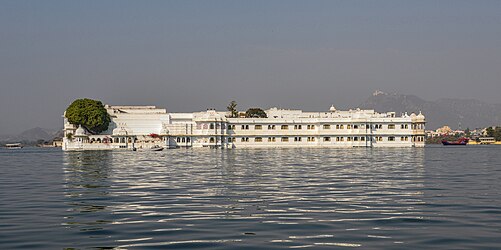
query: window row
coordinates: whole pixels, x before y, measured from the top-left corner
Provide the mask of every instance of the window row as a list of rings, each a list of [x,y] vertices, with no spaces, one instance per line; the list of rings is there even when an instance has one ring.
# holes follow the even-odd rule
[[[324,124],[320,127],[325,130],[328,130],[332,128],[339,129],[365,129],[366,125],[364,124],[338,124],[334,125],[330,124]],[[199,129],[214,129],[225,128],[225,123],[212,123],[210,124],[202,124],[200,127],[200,123],[197,127]],[[273,125],[267,125],[267,130],[276,130],[278,126],[282,130],[289,130],[289,125]],[[412,124],[412,129],[424,129],[424,124]],[[250,130],[251,126],[247,124],[243,124],[238,126],[242,130]],[[303,130],[303,125],[299,124],[290,125],[295,130]],[[316,125],[310,124],[305,126],[307,130],[312,130],[316,129]],[[383,124],[373,124],[372,127],[374,129],[383,129]],[[386,125],[386,129],[396,129],[397,124],[390,124]],[[264,126],[259,124],[254,126],[254,130],[262,130]],[[409,129],[409,124],[400,124],[400,129]],[[228,130],[236,130],[236,125],[228,125]],[[369,125],[366,126],[370,127]]]
[[[335,141],[338,142],[361,142],[370,141],[371,137],[359,136],[352,136],[344,137],[340,136],[336,137],[331,137],[325,136],[327,137],[321,137],[321,140],[325,142]],[[308,142],[315,142],[317,137],[279,137],[278,140],[282,142],[290,142],[288,141],[300,142],[305,140]],[[387,141],[393,142],[397,140],[394,136],[385,137],[379,136],[375,136],[372,140],[377,142],[386,140]],[[262,142],[266,140],[268,142],[276,142],[278,138],[274,137],[269,137],[265,138],[259,137],[255,137],[253,142]],[[424,136],[417,136],[412,138],[413,141],[420,141],[418,142],[424,141]],[[240,137],[239,140],[241,142],[250,142],[249,137]],[[411,138],[407,136],[400,137],[400,141],[409,141]],[[238,140],[234,137],[230,137],[226,140],[229,142],[235,142]]]
[[[338,130],[341,129],[365,129],[366,125],[364,124],[338,124],[334,125],[328,124],[324,124],[320,127],[324,130],[329,130],[334,128]],[[289,127],[291,127],[295,130],[302,130],[304,125],[298,124],[294,125],[266,125],[268,130],[276,130],[278,126],[282,130],[289,130]],[[423,129],[425,125],[421,124],[414,124],[412,129]],[[372,129],[383,129],[383,124],[376,124],[372,125]],[[240,130],[250,130],[250,125],[245,124],[240,126]],[[396,124],[389,124],[385,126],[388,129],[394,129],[398,128]],[[316,129],[316,125],[311,125],[305,125],[307,130],[312,130]],[[409,129],[409,124],[400,124],[400,129]],[[263,125],[254,125],[254,130],[263,130]],[[227,127],[231,130],[235,130],[235,125],[230,125]]]
[[[176,142],[179,143],[189,143],[191,142],[191,138],[189,137],[176,137]]]
[[[209,129],[213,130],[214,129],[226,129],[226,123],[198,123],[197,125],[197,129]],[[228,129],[231,129],[230,126],[231,125],[228,125]]]

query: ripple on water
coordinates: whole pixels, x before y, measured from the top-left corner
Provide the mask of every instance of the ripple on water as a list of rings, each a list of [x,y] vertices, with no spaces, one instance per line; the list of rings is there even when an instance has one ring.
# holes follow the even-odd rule
[[[223,249],[227,248],[266,249],[301,248],[329,249],[338,248],[390,249],[443,247],[450,248],[494,248],[501,243],[499,239],[501,225],[499,196],[501,171],[496,162],[501,162],[501,156],[494,150],[480,151],[437,147],[422,149],[273,149],[238,150],[181,149],[158,152],[65,152],[39,149],[15,152],[0,151],[1,172],[0,179],[0,215],[2,219],[0,245],[3,249],[64,248],[136,248],[141,249],[174,248]],[[476,159],[475,154],[488,157],[489,161]]]

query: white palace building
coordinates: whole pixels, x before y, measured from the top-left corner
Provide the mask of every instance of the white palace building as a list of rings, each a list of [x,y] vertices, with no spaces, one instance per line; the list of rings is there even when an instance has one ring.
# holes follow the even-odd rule
[[[186,113],[169,113],[164,109],[153,106],[114,106],[106,105],[105,107],[111,118],[109,129],[97,135],[91,134],[82,127],[78,127],[70,123],[65,119],[64,129],[63,150],[101,150],[122,149],[135,150],[148,149],[154,146],[160,146],[166,148],[189,147],[230,148],[273,147],[331,147],[335,148],[362,147],[425,147],[425,117],[421,114],[402,114],[397,116],[395,112],[378,113],[373,110],[364,110],[360,109],[341,111],[333,107],[327,112],[305,112],[301,110],[293,110],[273,108],[265,110],[268,118],[229,118],[229,112],[223,112],[210,109],[202,112]]]

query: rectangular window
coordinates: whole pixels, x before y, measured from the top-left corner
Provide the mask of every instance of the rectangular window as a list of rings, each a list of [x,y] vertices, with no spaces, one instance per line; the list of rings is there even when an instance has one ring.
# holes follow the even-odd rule
[[[294,141],[297,142],[299,142],[303,139],[300,137],[294,137]]]
[[[329,137],[323,137],[323,141],[326,142],[330,142],[331,140],[331,138]]]
[[[352,125],[350,124],[348,124],[347,127],[347,129],[351,129]]]
[[[365,141],[365,137],[360,137],[361,142],[362,141]]]
[[[388,141],[395,141],[395,137],[388,137]]]
[[[288,142],[289,140],[289,138],[287,137],[282,137],[281,140],[283,142]]]
[[[294,125],[294,129],[297,130],[301,130],[302,129],[302,125]]]
[[[388,124],[388,129],[395,129],[395,124]]]
[[[326,129],[330,129],[330,125],[328,124],[324,124],[323,127],[323,129],[328,130]]]
[[[353,137],[354,142],[355,141],[358,141],[359,139],[359,137]]]
[[[275,125],[268,125],[268,130],[275,130]]]
[[[284,130],[288,130],[288,125],[281,125],[281,129]]]
[[[254,141],[257,142],[262,142],[262,138],[260,137],[256,137]]]
[[[354,130],[355,129],[358,129],[360,127],[357,125],[353,125]]]
[[[268,142],[275,142],[276,141],[275,137],[268,137]]]
[[[254,128],[255,126],[255,130],[261,130],[262,129],[262,125],[255,125]]]
[[[347,141],[352,141],[352,137],[347,137]]]

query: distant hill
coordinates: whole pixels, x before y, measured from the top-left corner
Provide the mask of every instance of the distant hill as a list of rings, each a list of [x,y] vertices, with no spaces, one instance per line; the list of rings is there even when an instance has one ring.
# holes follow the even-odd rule
[[[0,137],[0,141],[7,142],[35,142],[39,140],[51,141],[53,139],[57,137],[61,137],[62,135],[62,129],[47,129],[36,127],[38,128],[33,128],[25,131],[17,135],[11,136],[2,136]]]
[[[379,112],[394,111],[398,114],[405,112],[409,113],[422,111],[426,117],[427,123],[427,129],[435,129],[447,125],[453,128],[457,128],[460,122],[462,129],[484,127],[496,125],[501,125],[501,104],[492,104],[483,102],[478,100],[468,99],[454,99],[446,98],[435,101],[427,101],[413,95],[391,94],[385,93],[377,90],[373,95],[360,105],[361,108],[374,109]]]

